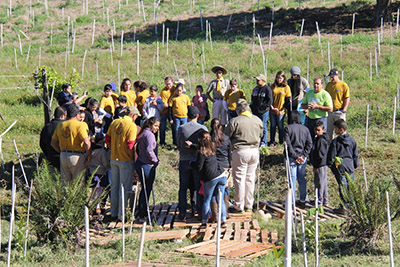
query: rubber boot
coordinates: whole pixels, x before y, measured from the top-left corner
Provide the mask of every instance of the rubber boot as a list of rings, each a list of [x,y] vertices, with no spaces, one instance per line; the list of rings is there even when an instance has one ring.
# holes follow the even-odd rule
[[[218,205],[216,201],[211,201],[211,206],[210,204],[211,208],[212,216],[211,215],[210,221],[213,223],[217,222],[218,210]]]
[[[224,195],[224,200],[226,207],[226,218],[229,219],[229,215],[228,211],[229,205],[229,195]]]

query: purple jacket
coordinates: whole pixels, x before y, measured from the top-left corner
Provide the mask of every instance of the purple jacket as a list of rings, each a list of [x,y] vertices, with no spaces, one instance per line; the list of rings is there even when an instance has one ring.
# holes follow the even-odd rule
[[[145,164],[153,165],[158,163],[158,158],[157,156],[158,152],[158,148],[154,133],[149,129],[151,128],[146,128],[139,137],[137,141],[137,146],[138,160]]]

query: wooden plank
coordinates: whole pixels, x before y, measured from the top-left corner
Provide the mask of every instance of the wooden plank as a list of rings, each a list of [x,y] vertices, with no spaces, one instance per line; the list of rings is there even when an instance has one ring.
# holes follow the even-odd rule
[[[157,220],[157,225],[162,226],[166,217],[167,214],[170,207],[170,205],[163,205],[159,216]]]
[[[198,226],[192,226],[190,231],[189,236],[190,239],[194,239],[196,237],[200,234],[199,230],[200,230]]]
[[[268,247],[264,249],[249,255],[245,256],[244,259],[253,259],[253,258],[261,256],[269,253],[273,249],[274,245],[270,246],[272,247]],[[280,246],[274,246],[278,249],[279,249],[282,247]]]
[[[227,247],[224,247],[223,251],[222,249],[221,251],[221,256],[225,256],[230,254],[231,253],[245,248],[249,246],[251,243],[247,242],[242,242],[230,241],[226,241],[229,242],[231,245]]]
[[[240,241],[241,228],[240,223],[235,223],[234,239],[236,241]]]
[[[200,226],[201,224],[201,222],[193,222],[193,223],[174,221],[173,224],[173,228],[189,227],[196,226]]]
[[[254,229],[250,230],[250,242],[254,243],[257,242],[257,234],[256,230],[252,230]]]
[[[260,227],[257,219],[253,219],[252,221],[253,229],[255,229],[257,231],[261,230],[260,229]]]
[[[230,240],[232,236],[233,230],[232,228],[227,228],[224,235],[222,239],[225,240]]]
[[[203,240],[204,241],[206,241],[210,240],[215,229],[212,227],[213,226],[207,225],[205,233]]]
[[[190,251],[191,252],[203,255],[216,255],[216,246],[214,245],[205,245]],[[237,247],[237,244],[227,241],[221,241],[220,246],[220,251],[222,251],[230,249],[233,247]]]
[[[244,251],[254,246],[255,244],[248,242],[242,242],[242,243],[236,246],[235,245],[235,249],[229,252],[226,253],[225,254],[223,250],[221,254],[222,255],[225,257],[234,257],[231,255],[241,255],[243,252]]]
[[[240,235],[240,241],[244,242],[247,241],[249,233],[249,230],[247,229],[242,229]]]
[[[250,230],[250,221],[245,221],[244,224],[243,228],[247,230]]]
[[[159,215],[161,208],[162,208],[161,205],[156,205],[153,210],[152,215],[153,217],[157,219]]]
[[[271,243],[275,244],[274,243],[278,240],[278,233],[274,231],[273,231],[271,232],[270,233],[271,239]]]
[[[178,204],[179,203],[173,203],[168,213],[167,217],[163,226],[164,229],[168,229],[173,228],[173,220],[175,216],[177,210]]]
[[[239,257],[243,257],[259,251],[261,250],[265,250],[265,248],[263,244],[257,243],[249,243],[250,245],[237,251],[230,253],[229,256],[227,254],[227,257],[230,257],[234,258]]]
[[[261,230],[261,242],[264,243],[269,243],[269,239],[268,232],[267,230]]]
[[[215,240],[211,240],[209,241],[205,241],[191,245],[187,246],[183,248],[177,249],[174,251],[181,252],[185,252],[196,248],[202,246],[211,244],[216,242]]]
[[[175,230],[159,232],[154,232],[146,233],[145,238],[145,240],[170,240],[172,239],[177,240],[182,239],[188,234],[190,230],[188,229],[183,229],[179,230]]]

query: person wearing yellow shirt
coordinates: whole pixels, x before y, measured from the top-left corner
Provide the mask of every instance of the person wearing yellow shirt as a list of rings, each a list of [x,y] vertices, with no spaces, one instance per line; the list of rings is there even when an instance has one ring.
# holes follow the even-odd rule
[[[212,118],[218,118],[223,126],[227,125],[228,120],[228,116],[227,111],[224,107],[223,102],[224,104],[223,98],[226,92],[230,87],[228,79],[223,78],[223,75],[227,74],[227,70],[222,66],[219,65],[212,68],[212,72],[216,73],[216,79],[211,81],[206,91],[207,98],[213,103],[212,112]],[[212,97],[210,96],[212,91]]]
[[[76,177],[87,167],[91,160],[91,145],[88,133],[88,127],[86,123],[80,121],[79,108],[75,105],[69,105],[67,109],[67,116],[69,119],[58,124],[52,138],[51,145],[60,155],[60,168],[62,181],[71,184]]]
[[[329,78],[330,76],[331,81],[327,83],[325,90],[331,95],[333,104],[333,112],[328,112],[327,132],[331,140],[333,138],[334,122],[340,119],[346,120],[346,114],[350,101],[350,93],[348,85],[343,81],[339,80],[339,71],[336,69],[331,69],[329,73]]]
[[[245,94],[242,89],[238,89],[238,85],[236,79],[232,79],[230,82],[230,89],[226,90],[223,100],[227,103],[223,104],[226,105],[228,110],[228,119],[230,120],[233,118],[238,116],[236,112],[236,103],[239,98],[241,98],[245,99]]]
[[[110,161],[111,169],[111,214],[112,220],[121,219],[123,208],[126,208],[128,203],[128,195],[127,193],[132,191],[133,176],[134,168],[134,151],[133,149],[136,142],[137,132],[137,127],[134,122],[140,114],[137,108],[133,106],[125,107],[120,113],[121,117],[113,121],[110,126],[106,135],[105,140],[111,151]],[[124,187],[125,207],[122,207],[121,194],[121,183]]]
[[[166,128],[168,119],[168,103],[170,98],[175,92],[175,88],[173,80],[171,76],[168,76],[164,78],[165,87],[162,90],[160,94],[161,99],[162,99],[164,109],[160,111],[161,120],[160,118],[160,130],[159,128],[160,136],[160,145],[164,145],[166,144],[165,139]]]
[[[147,85],[144,81],[135,81],[134,84],[135,91],[138,90],[136,96],[136,101],[135,99],[136,105],[141,115],[143,116],[143,107],[148,96],[149,98],[150,94],[149,90],[146,90],[148,86]]]
[[[284,129],[283,125],[285,113],[285,103],[289,103],[291,95],[291,91],[287,83],[286,77],[283,71],[279,71],[276,75],[274,83],[271,87],[273,95],[273,102],[270,109],[270,146],[275,146],[275,141],[276,127],[278,127],[279,139],[279,144],[283,144],[284,138]]]
[[[187,122],[187,118],[188,108],[191,104],[190,98],[185,94],[183,94],[183,85],[179,83],[179,84],[176,85],[176,90],[175,95],[170,98],[169,103],[169,119],[172,126],[173,144],[177,146],[177,134],[179,127]]]
[[[131,90],[132,84],[131,80],[129,78],[125,78],[122,82],[120,87],[121,91],[120,95],[122,95],[126,96],[127,100],[127,106],[136,106],[136,101],[135,103],[136,98],[136,94],[135,91]]]
[[[110,84],[106,84],[104,88],[104,94],[101,99],[100,104],[100,108],[102,108],[106,113],[104,117],[104,122],[103,131],[107,133],[108,128],[111,123],[115,113],[115,104],[112,95],[112,87]]]

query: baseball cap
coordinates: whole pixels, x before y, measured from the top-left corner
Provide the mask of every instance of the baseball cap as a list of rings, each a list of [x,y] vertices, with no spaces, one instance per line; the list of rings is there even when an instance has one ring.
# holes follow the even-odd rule
[[[300,75],[301,71],[299,67],[298,66],[294,66],[290,69],[290,73],[293,75]]]
[[[339,71],[336,69],[331,69],[329,73],[329,76],[332,77],[338,75],[339,75]]]
[[[189,106],[188,108],[188,112],[187,114],[189,119],[194,119],[198,114],[199,116],[199,109],[195,106]]]
[[[254,78],[258,80],[261,80],[266,81],[266,78],[264,74],[260,74],[254,77]]]
[[[141,116],[141,115],[138,109],[136,108],[138,107],[133,106],[129,106],[124,108],[120,111],[120,114],[125,115],[131,115],[129,114],[136,115]]]

